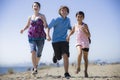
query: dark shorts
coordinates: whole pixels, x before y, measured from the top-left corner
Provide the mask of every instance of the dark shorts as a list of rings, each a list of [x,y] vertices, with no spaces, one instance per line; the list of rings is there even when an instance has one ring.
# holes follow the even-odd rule
[[[61,59],[63,54],[67,54],[68,58],[69,56],[69,43],[65,41],[61,41],[61,42],[52,43],[53,48],[55,55],[56,59],[60,60]]]
[[[82,50],[86,52],[90,51],[89,50],[89,48],[83,48]]]

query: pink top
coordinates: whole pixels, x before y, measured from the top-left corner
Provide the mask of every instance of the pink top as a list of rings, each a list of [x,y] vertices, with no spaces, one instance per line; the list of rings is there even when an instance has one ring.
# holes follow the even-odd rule
[[[89,48],[89,42],[88,38],[82,30],[81,28],[84,27],[85,24],[83,23],[81,27],[78,26],[78,24],[75,24],[76,39],[77,41],[76,46],[81,46],[83,48]]]

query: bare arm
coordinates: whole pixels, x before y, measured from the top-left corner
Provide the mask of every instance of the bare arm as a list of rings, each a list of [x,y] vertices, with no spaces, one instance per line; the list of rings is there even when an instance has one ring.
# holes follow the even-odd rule
[[[68,36],[70,37],[75,31],[75,27],[73,27]]]
[[[43,15],[42,14],[42,19],[44,23],[45,24],[43,24],[46,29],[48,26],[46,19],[47,18]]]
[[[47,40],[50,41],[51,39],[50,34],[49,36],[50,32],[50,28],[47,28],[46,35]]]
[[[29,17],[28,21],[25,27],[23,27],[25,28],[21,30],[20,33],[22,34],[25,30],[29,28],[30,24],[30,17]]]
[[[50,34],[50,28],[48,28],[48,25],[46,19],[44,15],[41,16],[41,17],[44,23],[45,24],[43,24],[46,29],[46,38],[49,42],[51,39],[51,38],[49,34]]]
[[[68,43],[70,39],[70,36],[75,32],[75,28],[74,26],[72,30],[70,30],[70,32],[66,39],[67,39]]]

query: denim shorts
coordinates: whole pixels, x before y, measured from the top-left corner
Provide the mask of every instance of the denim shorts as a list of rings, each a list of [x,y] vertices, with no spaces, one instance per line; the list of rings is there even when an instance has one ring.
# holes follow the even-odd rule
[[[43,39],[39,40],[35,40],[29,41],[31,52],[34,51],[36,52],[36,56],[39,57],[41,57],[44,44],[45,40]]]

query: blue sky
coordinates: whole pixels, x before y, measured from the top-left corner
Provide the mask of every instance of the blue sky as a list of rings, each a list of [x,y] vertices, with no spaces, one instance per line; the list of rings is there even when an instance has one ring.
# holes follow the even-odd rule
[[[71,23],[73,26],[76,22],[75,13],[81,10],[85,13],[85,17],[84,22],[88,24],[89,30],[90,28],[92,42],[90,46],[89,59],[90,60],[95,60],[100,59],[106,61],[120,61],[120,47],[119,49],[120,43],[120,22],[119,24],[120,18],[120,1],[118,0],[91,0],[93,1],[87,0],[0,0],[0,48],[0,66],[5,65],[11,65],[20,63],[24,63],[31,62],[31,54],[29,49],[29,45],[27,37],[27,29],[25,33],[21,35],[20,31],[26,24],[28,17],[32,15],[33,14],[32,5],[34,1],[37,1],[41,3],[41,8],[40,13],[41,13],[45,14],[48,24],[49,24],[52,19],[57,17],[59,16],[58,11],[58,10],[61,5],[65,5],[69,7],[71,13],[67,16],[71,19]],[[41,59],[42,62],[52,62],[53,50],[51,44],[51,42],[46,41],[43,51]],[[75,46],[75,36],[74,34],[71,38],[70,43],[70,62],[75,62],[77,57],[77,50]]]

